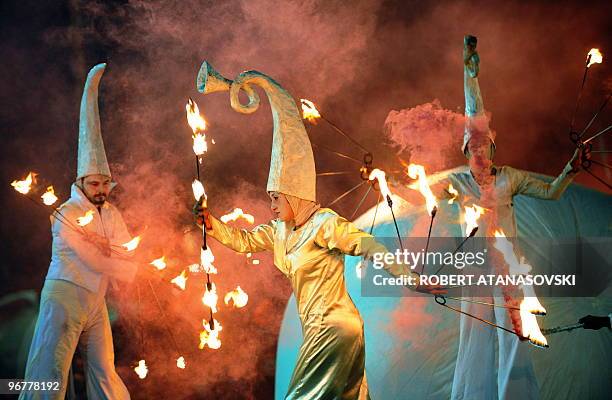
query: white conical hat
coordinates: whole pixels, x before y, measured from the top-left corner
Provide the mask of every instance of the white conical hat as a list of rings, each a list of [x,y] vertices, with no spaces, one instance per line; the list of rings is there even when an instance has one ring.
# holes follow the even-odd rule
[[[111,177],[110,171],[106,156],[101,133],[100,120],[98,104],[98,86],[106,66],[105,62],[95,66],[89,71],[82,96],[80,107],[79,135],[78,142],[77,179],[83,178],[89,175],[99,174]]]
[[[263,88],[270,102],[273,118],[273,139],[271,155],[271,160],[267,185],[267,192],[275,191],[294,196],[305,200],[316,201],[316,174],[315,163],[311,144],[300,114],[294,100],[288,92],[270,77],[257,71],[247,71],[240,74],[230,85],[230,99],[232,108],[239,112],[247,114],[255,111],[259,104],[259,98],[250,85],[254,84]],[[245,105],[240,103],[238,96],[240,90],[244,90],[249,97],[249,103]],[[215,71],[205,63],[205,70]],[[207,91],[203,86],[200,91]]]

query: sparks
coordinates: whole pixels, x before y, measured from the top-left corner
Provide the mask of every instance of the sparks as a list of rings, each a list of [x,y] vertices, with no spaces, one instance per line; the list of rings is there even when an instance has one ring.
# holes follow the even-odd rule
[[[208,290],[208,287],[206,287],[204,295],[203,294],[202,300],[203,304],[207,306],[211,309],[212,313],[216,313],[217,311],[217,307],[218,297],[215,284],[214,283],[214,282],[210,284],[212,290]]]
[[[225,223],[232,221],[235,221],[241,218],[248,222],[249,224],[253,224],[254,222],[254,217],[250,214],[245,214],[241,208],[235,208],[232,212],[227,214],[220,217],[220,220]]]
[[[172,283],[179,287],[180,289],[185,290],[187,278],[186,270],[183,270],[180,275],[177,276],[171,280],[171,284]]]
[[[145,360],[140,360],[137,367],[134,368],[135,373],[136,372],[140,379],[145,379],[148,373],[148,369],[146,365]]]
[[[599,63],[597,64],[601,64],[603,60],[603,56],[601,52],[596,48],[592,48],[589,52],[587,56],[588,64],[587,63],[587,68],[588,68],[594,64]]]
[[[415,164],[410,164],[407,168],[407,173],[410,178],[418,181],[414,184],[408,185],[412,189],[416,189],[422,194],[426,201],[426,208],[429,215],[433,215],[435,209],[437,209],[437,201],[430,188],[427,179],[424,166]]]
[[[165,269],[167,265],[165,261],[165,256],[163,256],[150,262],[150,266],[151,265],[155,267],[159,270],[161,270]]]
[[[141,240],[141,236],[137,236],[133,238],[133,239],[126,243],[122,244],[122,245],[126,250],[131,251],[135,250],[138,246]]]
[[[230,301],[234,301],[233,302],[234,307],[238,308],[242,308],[247,304],[248,300],[248,295],[242,290],[240,286],[237,286],[237,288],[229,292],[225,295],[224,300],[225,304],[228,305]]]
[[[93,221],[94,211],[92,210],[88,210],[85,214],[84,216],[80,217],[77,218],[76,221],[79,226],[83,227],[87,225]]]
[[[177,367],[181,369],[185,369],[186,368],[186,364],[185,360],[183,356],[181,356],[177,359],[176,363]]]
[[[13,186],[15,190],[22,194],[27,194],[31,189],[31,185],[36,182],[35,181],[36,173],[30,172],[26,178],[22,180],[19,181],[15,180],[11,183],[11,186]]]
[[[219,333],[222,329],[221,324],[215,319],[213,319],[213,324],[216,329],[211,329],[208,321],[203,320],[203,324],[204,330],[200,334],[200,340],[199,349],[202,349],[207,346],[212,349],[219,349],[221,346],[221,342],[219,338]]]
[[[300,99],[302,109],[303,119],[307,119],[311,123],[316,124],[321,116],[313,102],[306,99]]]
[[[391,198],[391,193],[387,185],[385,172],[377,168],[372,170],[368,178],[371,181],[375,179],[378,181],[379,187],[383,198],[387,199]]]

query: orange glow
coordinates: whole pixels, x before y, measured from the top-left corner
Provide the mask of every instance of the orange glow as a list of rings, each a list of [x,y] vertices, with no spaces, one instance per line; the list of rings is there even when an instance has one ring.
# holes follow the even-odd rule
[[[316,124],[321,116],[313,102],[306,99],[300,99],[303,119],[307,119],[311,123]]]
[[[11,184],[11,186],[13,186],[15,190],[22,194],[27,194],[31,189],[31,185],[35,182],[35,178],[36,174],[32,172],[30,172],[26,178],[20,181],[14,180]]]
[[[424,166],[415,164],[410,164],[407,169],[407,173],[410,178],[418,181],[414,184],[409,185],[409,188],[418,190],[422,194],[425,199],[427,212],[431,215],[434,213],[434,209],[437,209],[437,201],[430,188],[427,179]]]
[[[244,213],[242,209],[240,208],[235,208],[232,212],[227,214],[220,217],[220,220],[225,223],[232,221],[235,221],[241,218],[248,222],[249,224],[253,224],[254,222],[254,218],[252,215]]]
[[[237,288],[229,292],[225,295],[224,300],[225,304],[228,305],[230,301],[234,301],[233,302],[234,307],[238,308],[242,308],[247,304],[248,300],[248,295],[242,290],[240,286],[237,286]]]

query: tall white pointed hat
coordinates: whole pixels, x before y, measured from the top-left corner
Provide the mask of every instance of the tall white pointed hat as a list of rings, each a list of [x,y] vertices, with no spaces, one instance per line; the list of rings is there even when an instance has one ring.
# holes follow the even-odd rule
[[[263,88],[270,102],[273,118],[273,138],[270,167],[267,185],[267,192],[275,191],[294,196],[305,200],[316,201],[316,174],[314,158],[311,145],[298,108],[293,98],[283,87],[270,77],[257,71],[246,71],[238,75],[234,81],[228,80],[215,71],[210,64],[205,61],[202,65],[197,80],[197,89],[203,93],[230,90],[230,102],[233,109],[240,113],[249,114],[257,110],[260,100],[256,92],[252,89],[251,85],[257,85]],[[238,96],[241,89],[249,98],[248,104],[241,104]]]
[[[105,62],[95,66],[89,71],[84,88],[80,106],[80,112],[77,165],[77,181],[89,175],[99,174],[111,177],[110,171],[105,152],[101,131],[98,101],[98,87],[106,66]]]

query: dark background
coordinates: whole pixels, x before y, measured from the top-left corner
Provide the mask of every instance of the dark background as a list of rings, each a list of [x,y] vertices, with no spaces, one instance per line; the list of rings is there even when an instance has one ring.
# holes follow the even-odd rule
[[[384,123],[389,112],[428,104],[436,99],[447,113],[462,115],[463,95],[461,58],[463,34],[477,34],[481,59],[481,89],[497,135],[496,162],[551,175],[558,175],[574,150],[567,133],[588,50],[597,46],[604,55],[604,63],[591,68],[577,119],[581,128],[610,91],[610,2],[530,1],[483,2],[375,1],[352,2],[200,1],[71,1],[3,1],[0,6],[0,122],[2,169],[0,174],[1,222],[0,294],[41,289],[50,257],[48,211],[33,205],[8,185],[33,170],[39,174],[39,191],[52,182],[62,202],[69,197],[69,186],[75,176],[79,102],[87,70],[100,61],[109,63],[99,91],[102,127],[110,167],[119,186],[112,195],[134,234],[144,234],[140,257],[147,261],[166,254],[171,270],[156,274],[145,262],[137,283],[109,296],[119,314],[114,330],[118,369],[134,398],[163,397],[271,398],[273,392],[276,337],[291,288],[265,255],[260,265],[248,265],[247,259],[214,246],[220,275],[215,278],[222,294],[239,284],[251,296],[247,308],[234,311],[222,307],[223,345],[219,351],[197,350],[198,334],[205,311],[201,305],[202,277],[191,276],[185,293],[173,288],[166,282],[197,259],[197,234],[185,233],[192,225],[190,184],[194,171],[190,132],[185,120],[184,105],[188,96],[195,98],[209,123],[208,135],[215,140],[204,160],[204,178],[211,208],[217,216],[239,206],[256,216],[256,223],[268,220],[266,189],[272,126],[267,100],[256,114],[244,116],[230,110],[227,92],[202,97],[193,85],[201,62],[208,59],[229,80],[244,69],[257,69],[275,78],[297,98],[313,99],[320,111],[372,151],[375,165],[390,171],[402,168],[397,158],[425,163],[430,173],[464,163],[458,148],[462,133],[453,128],[443,146],[432,131],[412,135],[420,145],[400,154]],[[361,151],[322,123],[307,126],[312,142],[361,159]],[[318,197],[323,206],[360,181],[357,173],[319,179]],[[357,165],[315,147],[318,172],[354,170]],[[18,345],[3,342],[3,378],[20,375]],[[31,304],[3,310],[3,327],[28,325],[15,317],[37,308]],[[352,215],[364,189],[333,205],[340,214]],[[130,369],[144,357],[151,371],[141,382]],[[611,122],[609,106],[590,129],[593,134]],[[599,191],[608,189],[584,172],[576,180]],[[177,351],[187,357],[188,369],[182,372],[173,366]],[[150,278],[165,311],[162,317],[146,280]],[[593,172],[610,183],[612,176],[609,170],[593,166]],[[169,325],[181,349],[173,349],[166,329]],[[609,136],[595,142],[595,149],[604,150]],[[443,155],[434,164],[427,164],[427,154]],[[373,205],[377,196],[371,194],[361,210]],[[136,307],[138,291],[141,295],[141,308]],[[597,159],[609,163],[606,153]]]

